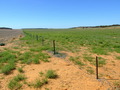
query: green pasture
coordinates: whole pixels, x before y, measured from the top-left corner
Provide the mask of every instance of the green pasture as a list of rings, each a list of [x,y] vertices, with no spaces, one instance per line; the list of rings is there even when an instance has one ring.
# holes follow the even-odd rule
[[[95,28],[91,29],[87,28],[88,29],[33,29],[29,30],[25,29],[23,30],[26,36],[24,39],[32,41],[30,42],[26,42],[29,44],[36,42],[40,43],[40,45],[45,46],[43,47],[47,50],[52,50],[52,41],[55,40],[56,42],[56,47],[58,51],[60,51],[65,50],[74,52],[79,51],[79,48],[82,47],[88,47],[91,52],[98,54],[105,55],[109,53],[114,51],[118,53],[120,53],[120,29],[115,29],[99,28]],[[44,45],[41,44],[43,43]],[[43,48],[42,46],[41,48]]]

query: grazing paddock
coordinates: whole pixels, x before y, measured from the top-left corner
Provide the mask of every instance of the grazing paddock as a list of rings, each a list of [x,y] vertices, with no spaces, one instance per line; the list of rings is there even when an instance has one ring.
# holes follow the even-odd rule
[[[120,69],[119,71],[120,63],[120,29],[118,28],[114,29],[110,28],[89,28],[85,29],[30,29],[32,30],[25,29],[23,30],[24,34],[24,37],[22,37],[18,40],[17,38],[6,46],[0,48],[0,89],[3,90],[7,90],[11,89],[15,90],[17,89],[30,90],[34,90],[38,89],[43,90],[94,90],[115,90],[120,88]],[[97,56],[98,64],[98,75],[97,77],[100,79],[96,79],[96,56]]]

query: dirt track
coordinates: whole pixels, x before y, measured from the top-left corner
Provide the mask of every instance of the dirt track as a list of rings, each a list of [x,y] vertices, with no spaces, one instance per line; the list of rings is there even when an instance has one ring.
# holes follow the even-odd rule
[[[12,30],[4,29],[0,29],[0,43],[6,43],[21,36],[22,34],[22,30]]]

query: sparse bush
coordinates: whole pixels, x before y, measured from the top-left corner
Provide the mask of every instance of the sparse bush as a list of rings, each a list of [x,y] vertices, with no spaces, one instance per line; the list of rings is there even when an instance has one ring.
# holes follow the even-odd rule
[[[33,53],[27,52],[23,53],[19,58],[20,61],[21,59],[21,63],[23,63],[30,64],[32,61],[31,62],[32,54]]]
[[[45,62],[49,62],[48,58],[50,57],[50,56],[44,53],[40,52],[37,54],[32,53],[34,52],[26,52],[18,58],[20,59],[18,60],[21,60],[21,63],[31,64],[32,63],[39,64],[40,62],[40,60]]]
[[[42,83],[44,84],[48,84],[48,79],[42,79]]]
[[[44,84],[39,80],[35,80],[37,81],[33,84],[34,86],[34,88],[39,88]]]
[[[35,58],[34,60],[33,58],[33,62],[36,64],[39,64],[39,62],[40,64],[39,59]]]
[[[34,84],[33,83],[34,88],[39,88],[43,86],[43,85],[48,83],[48,80],[46,79],[41,80],[37,79]]]
[[[26,79],[26,77],[24,75],[20,74],[19,74],[12,79],[18,82]]]
[[[24,73],[23,69],[24,68],[20,67],[17,69],[20,73]]]
[[[46,73],[46,77],[52,79],[57,78],[58,75],[56,74],[54,70],[48,70]]]
[[[26,79],[27,78],[23,75],[21,74],[19,74],[12,79],[10,81],[8,84],[8,88],[12,90],[17,90],[21,88],[22,86],[21,82],[20,84],[19,82]]]
[[[11,70],[15,69],[15,64],[14,63],[10,63],[2,67],[1,72],[5,74],[6,75],[10,73],[11,71]]]
[[[14,80],[11,80],[8,85],[8,88],[12,90],[17,90],[21,88],[22,86],[23,85],[18,82]]]
[[[40,54],[36,55],[36,57],[39,57],[41,61],[48,62],[50,61],[47,59],[51,57],[47,54],[45,53],[38,53]]]
[[[1,63],[5,63],[12,60],[16,60],[15,59],[16,56],[11,54],[12,53],[10,53],[6,51],[5,51],[1,53],[0,54],[0,61]]]

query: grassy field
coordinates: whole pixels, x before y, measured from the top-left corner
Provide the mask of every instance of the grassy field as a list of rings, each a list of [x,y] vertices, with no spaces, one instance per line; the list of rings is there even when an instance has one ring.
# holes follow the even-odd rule
[[[68,71],[70,76],[72,76],[73,70],[67,71],[67,73],[64,70],[70,70],[65,68],[68,66],[73,69],[74,64],[75,65],[79,68],[74,71],[80,70],[86,73],[85,77],[93,76],[95,80],[95,60],[96,56],[98,56],[99,62],[99,78],[116,79],[116,78],[119,80],[110,82],[113,87],[120,87],[120,73],[119,69],[120,63],[120,29],[95,28],[90,28],[92,29],[86,28],[88,29],[39,29],[23,30],[24,34],[24,37],[20,38],[20,40],[12,41],[12,44],[0,48],[0,77],[1,75],[0,81],[6,84],[1,84],[0,87],[1,89],[5,89],[4,85],[5,86],[10,89],[12,90],[21,89],[39,88],[43,87],[44,89],[42,90],[52,90],[52,89],[48,89],[52,86],[49,86],[49,82],[56,84],[55,81],[57,79],[61,81],[63,73],[66,73],[64,76],[65,78],[68,74]],[[55,40],[56,46],[56,53],[54,56],[53,49],[54,51],[53,44],[53,40]],[[63,72],[61,67],[61,63],[67,63],[63,69]],[[33,80],[29,79],[31,78],[33,79],[34,74],[35,74],[37,78]],[[75,76],[73,74],[73,77],[77,78],[76,72],[75,71]],[[66,87],[70,90],[72,88]],[[83,76],[80,72],[79,75]],[[52,82],[52,80],[51,79],[56,79]],[[56,89],[54,87],[54,90],[56,90],[57,90],[57,86]],[[107,88],[108,89],[109,88],[105,86],[105,88]],[[44,86],[48,85],[48,87]],[[84,79],[80,79],[83,80],[84,82]],[[31,74],[28,73],[31,72]],[[9,82],[7,80],[8,78]],[[98,89],[98,87],[95,88]],[[11,77],[12,74],[12,79]],[[30,82],[28,81],[31,80]],[[8,82],[7,84],[5,83]]]
[[[24,30],[24,33],[25,31],[27,37],[26,38],[26,39],[31,40],[35,40],[36,38],[36,41],[38,36],[38,41],[36,42],[42,43],[42,38],[44,41],[44,45],[47,49],[51,49],[51,46],[50,46],[52,42],[52,40],[56,40],[57,45],[56,46],[58,51],[62,50],[66,50],[74,52],[79,51],[79,48],[82,47],[87,47],[89,48],[91,52],[98,54],[105,55],[110,53],[108,52],[114,52],[114,51],[118,53],[120,53],[120,29],[56,29],[58,30],[54,29],[42,29],[38,30]]]

